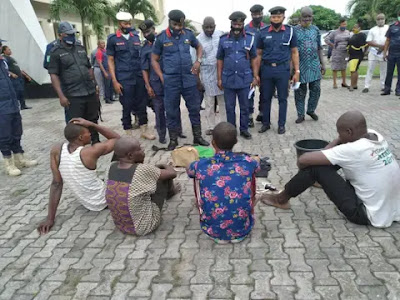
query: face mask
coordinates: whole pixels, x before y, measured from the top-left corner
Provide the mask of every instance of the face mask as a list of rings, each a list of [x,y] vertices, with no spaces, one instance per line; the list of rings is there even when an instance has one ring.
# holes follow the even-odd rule
[[[355,29],[352,31],[356,34],[358,34],[360,31],[360,29]]]
[[[341,31],[345,31],[346,29],[346,27],[345,26],[341,26],[340,29]]]
[[[62,39],[66,44],[71,45],[75,44],[75,40],[76,40],[74,33],[73,35],[68,35],[62,38]]]
[[[127,28],[123,28],[125,27],[121,28],[122,33],[125,34],[129,34],[133,29],[131,27]]]
[[[253,23],[258,25],[259,24],[262,22],[263,17],[256,17],[258,18],[253,18]]]
[[[383,27],[385,24],[385,20],[377,20],[377,23],[378,27]]]
[[[282,24],[283,23],[275,23],[271,22],[271,25],[276,29],[280,28]]]
[[[244,28],[245,27],[238,27],[240,28],[236,27],[236,28],[232,26],[231,25],[231,29],[234,35],[238,35],[242,33]]]
[[[179,36],[181,34],[181,30],[176,30],[171,27],[170,26],[170,31],[173,36]]]
[[[153,33],[149,34],[146,36],[146,38],[149,42],[153,43],[155,39],[155,34]]]

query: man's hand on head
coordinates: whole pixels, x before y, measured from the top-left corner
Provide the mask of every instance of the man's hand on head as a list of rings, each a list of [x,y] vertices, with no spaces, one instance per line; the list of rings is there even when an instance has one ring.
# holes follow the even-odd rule
[[[87,128],[93,126],[94,124],[94,123],[89,121],[82,118],[74,118],[70,120],[70,123],[72,123],[83,126]]]

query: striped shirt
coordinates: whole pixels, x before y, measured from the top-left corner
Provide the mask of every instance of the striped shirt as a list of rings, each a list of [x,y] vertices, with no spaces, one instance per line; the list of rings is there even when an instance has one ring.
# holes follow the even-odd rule
[[[68,143],[64,143],[62,146],[59,168],[63,181],[68,188],[72,191],[74,195],[85,208],[92,211],[100,211],[107,207],[105,196],[105,183],[97,177],[96,170],[91,170],[85,167],[81,159],[81,151],[84,147],[79,147],[73,152],[69,154]]]

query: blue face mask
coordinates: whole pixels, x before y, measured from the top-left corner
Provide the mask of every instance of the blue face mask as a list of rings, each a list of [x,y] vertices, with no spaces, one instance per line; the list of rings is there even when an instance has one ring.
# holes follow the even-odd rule
[[[171,27],[170,26],[170,31],[173,36],[179,36],[181,32],[181,30],[176,30]]]
[[[127,28],[121,28],[122,33],[124,34],[128,34],[133,31],[133,28],[129,27]]]
[[[345,31],[346,30],[346,26],[341,26],[340,29],[341,31]]]
[[[68,35],[62,38],[62,39],[66,44],[70,45],[74,45],[76,40],[75,35],[76,34],[71,34],[73,35]]]

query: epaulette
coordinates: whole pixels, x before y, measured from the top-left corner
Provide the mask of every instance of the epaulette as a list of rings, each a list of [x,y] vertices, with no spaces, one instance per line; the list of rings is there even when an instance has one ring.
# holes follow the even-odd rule
[[[219,37],[221,38],[229,35],[229,32],[225,32]]]
[[[59,43],[58,43],[54,44],[54,46],[50,49],[50,53],[51,53],[60,48],[61,44]]]
[[[255,33],[254,32],[246,31],[246,34],[250,35],[255,36]]]
[[[110,39],[111,37],[116,36],[116,33],[112,33],[108,35],[107,39]]]

